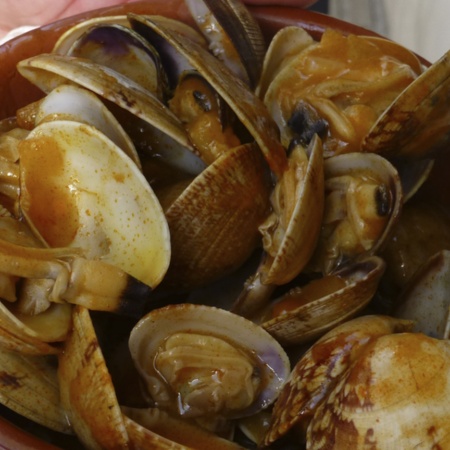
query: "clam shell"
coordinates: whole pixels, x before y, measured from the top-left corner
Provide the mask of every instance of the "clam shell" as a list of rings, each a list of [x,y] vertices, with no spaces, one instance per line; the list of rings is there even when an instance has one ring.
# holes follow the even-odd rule
[[[155,16],[139,16],[130,14],[130,20],[132,24],[136,22],[148,27],[170,43],[177,51],[185,57],[216,90],[220,96],[224,99],[259,145],[271,169],[276,175],[280,175],[286,167],[287,161],[285,152],[279,141],[277,128],[262,102],[248,88],[240,79],[235,76],[216,58],[203,47],[181,35],[166,22]]]
[[[47,93],[62,84],[70,82],[83,86],[133,114],[167,135],[184,147],[191,148],[186,131],[176,116],[171,113],[169,109],[152,94],[128,78],[111,69],[91,61],[65,55],[49,54],[41,54],[22,61],[18,64],[18,69],[23,76],[42,90]]]
[[[394,333],[400,333],[411,328],[411,322],[384,316],[363,316],[344,323],[331,330],[314,344],[296,364],[287,382],[274,406],[271,424],[265,438],[264,444],[269,445],[287,433],[294,425],[303,424],[308,424],[320,404],[326,400],[330,393],[339,382],[341,376],[345,374],[352,363],[364,350],[366,345],[378,337]],[[318,423],[323,417],[317,416]]]
[[[171,239],[172,256],[164,285],[179,289],[203,285],[217,279],[239,267],[250,255],[259,241],[258,226],[267,214],[269,207],[270,181],[267,175],[267,169],[257,147],[251,143],[232,149],[221,156],[192,182],[166,211],[166,216],[170,231]]]
[[[58,432],[72,434],[71,427],[60,404],[59,389],[56,368],[56,361],[48,357],[39,357],[20,354],[16,352],[10,352],[0,347],[0,365],[2,369],[0,387],[0,402],[17,413],[33,421]]]
[[[362,151],[372,151],[390,157],[406,157],[410,158],[431,157],[438,152],[446,149],[449,145],[450,125],[448,102],[448,98],[450,90],[450,50],[424,72],[401,93],[381,116],[367,135],[362,144]]]
[[[174,90],[182,73],[192,71],[194,68],[190,60],[183,54],[173,47],[170,42],[160,36],[153,30],[145,24],[145,20],[136,20],[136,17],[144,17],[129,15],[132,28],[147,40],[156,50],[159,54],[169,82],[170,88]],[[193,41],[199,46],[203,48],[207,51],[208,45],[202,34],[195,28],[183,22],[163,16],[146,16],[156,19],[161,26],[169,28],[181,38],[189,41]]]
[[[262,326],[280,342],[284,345],[300,344],[313,340],[339,324],[353,317],[367,306],[377,290],[380,279],[384,272],[385,266],[384,261],[375,256],[354,263],[335,272],[334,275],[346,281],[346,286],[330,294],[307,303],[263,323]]]
[[[434,339],[421,334],[409,333],[401,333],[378,337],[375,341],[367,345],[324,402],[318,408],[308,428],[307,439],[311,450],[344,448],[361,449],[367,448],[368,442],[379,448],[413,448],[417,449],[446,448],[450,445],[450,407],[448,400],[450,393],[448,378],[450,367],[450,342]]]
[[[81,248],[88,259],[98,259],[116,266],[152,288],[160,282],[168,267],[170,256],[169,230],[160,205],[148,183],[134,163],[113,143],[93,127],[70,121],[45,122],[35,128],[21,144],[20,154],[21,168],[21,209],[28,220],[51,247],[71,246]]]
[[[83,444],[89,449],[129,448],[129,441],[124,420],[115,393],[111,378],[105,363],[93,326],[88,310],[81,306],[75,306],[73,314],[73,329],[65,344],[64,351],[60,354],[58,372],[62,405],[75,432]]]
[[[378,155],[369,153],[348,153],[339,155],[326,159],[324,164],[325,176],[325,211],[321,234],[316,252],[312,259],[311,267],[326,273],[333,271],[341,264],[359,257],[376,254],[385,244],[400,216],[403,203],[403,192],[399,175],[394,166],[384,158]],[[351,189],[346,183],[352,180],[356,180],[355,189]],[[362,181],[359,187],[357,179]]]
[[[324,202],[324,173],[321,141],[316,134],[307,150],[308,155],[306,161],[301,158],[293,159],[296,149],[291,152],[288,168],[277,182],[280,186],[280,199],[273,198],[273,202],[280,202],[274,208],[280,216],[278,220],[284,225],[284,233],[279,246],[272,256],[267,256],[261,269],[263,284],[285,285],[301,272],[309,261],[315,249],[320,231],[320,224],[323,218]],[[282,217],[289,214],[287,205],[291,203],[295,204],[289,218]],[[284,179],[294,178],[294,186]],[[265,241],[263,232],[263,245]],[[261,233],[264,225],[260,229]]]
[[[245,317],[250,318],[267,304],[276,286],[285,284],[292,280],[302,271],[309,261],[315,249],[320,230],[324,205],[324,177],[321,140],[316,135],[305,153],[302,147],[294,148],[291,152],[288,159],[288,167],[278,180],[271,197],[272,212],[260,226],[259,230],[262,235],[264,251],[261,262],[255,274],[247,280],[242,291],[234,303],[233,311]]]
[[[205,37],[208,41],[211,52],[228,66],[235,74],[248,83],[253,88],[259,80],[262,64],[266,48],[265,41],[258,23],[243,4],[239,1],[233,0],[189,0],[185,2],[189,8],[194,19]]]
[[[112,114],[99,99],[99,98],[90,91],[74,85],[61,85],[53,90],[40,102],[36,112],[35,121],[35,127],[44,121],[57,120],[71,120],[92,125],[115,143],[119,147],[135,162],[138,167],[142,167],[133,143],[122,127]]]
[[[153,385],[155,376],[154,359],[161,345],[169,336],[184,332],[220,338],[234,347],[241,350],[259,361],[258,378],[265,381],[263,387],[251,404],[241,411],[229,411],[227,416],[236,417],[241,417],[252,414],[270,405],[276,398],[290,370],[290,365],[286,354],[280,345],[265,331],[261,327],[246,319],[222,309],[201,305],[187,304],[170,305],[150,312],[140,320],[130,334],[129,345],[132,357],[139,372],[149,387]],[[196,363],[192,362],[194,369]]]

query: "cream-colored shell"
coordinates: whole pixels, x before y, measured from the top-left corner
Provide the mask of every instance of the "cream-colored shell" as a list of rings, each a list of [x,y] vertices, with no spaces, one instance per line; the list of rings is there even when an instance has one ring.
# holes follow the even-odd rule
[[[100,259],[121,269],[147,285],[154,287],[162,280],[170,261],[170,243],[168,226],[161,207],[149,184],[132,160],[100,132],[90,126],[71,121],[54,121],[43,123],[34,129],[21,144],[20,154],[21,182],[21,209],[28,220],[50,246],[81,248],[87,259]],[[66,204],[64,208],[54,207],[62,201]],[[36,172],[39,167],[40,175]]]
[[[131,354],[137,369],[145,383],[149,386],[153,385],[155,376],[154,359],[160,347],[168,337],[178,333],[193,333],[220,338],[259,361],[258,377],[262,380],[264,386],[252,403],[242,411],[232,412],[237,418],[252,414],[270,405],[277,397],[290,371],[290,365],[287,355],[278,342],[259,326],[244,318],[225,310],[210,306],[190,304],[169,305],[169,306],[152,311],[142,318],[133,329],[130,335],[129,344]]]

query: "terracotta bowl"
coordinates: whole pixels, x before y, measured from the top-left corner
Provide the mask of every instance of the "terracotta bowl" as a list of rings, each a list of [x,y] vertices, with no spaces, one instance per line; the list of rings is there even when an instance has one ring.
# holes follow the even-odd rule
[[[93,16],[123,14],[129,12],[165,15],[193,23],[182,0],[153,0],[149,1],[139,1],[119,6],[100,9],[58,21],[27,33],[12,40],[0,47],[0,118],[4,118],[15,114],[16,109],[38,99],[42,94],[18,74],[15,67],[18,61],[39,53],[48,52],[61,34],[71,26],[85,19]],[[76,439],[54,433],[24,419],[0,406],[0,449],[11,450],[54,450],[60,448],[67,450],[83,448]],[[275,32],[285,25],[299,25],[304,28],[316,38],[320,37],[325,28],[330,27],[346,33],[375,35],[375,33],[362,28],[325,15],[306,10],[286,7],[249,7],[260,23],[268,41]],[[426,189],[450,205],[450,201],[447,197],[449,177],[444,175],[450,165],[450,161],[444,161],[440,164],[436,164],[436,168]]]

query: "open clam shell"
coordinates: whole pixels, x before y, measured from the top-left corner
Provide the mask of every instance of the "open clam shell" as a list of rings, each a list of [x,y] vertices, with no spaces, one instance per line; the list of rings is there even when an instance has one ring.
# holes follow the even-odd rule
[[[274,230],[270,230],[272,219],[268,219],[268,230],[265,222],[259,229],[263,236],[263,246],[268,254],[261,270],[263,284],[270,284],[281,285],[290,281],[302,271],[309,261],[315,249],[320,231],[320,224],[323,218],[324,204],[324,176],[322,146],[321,141],[316,134],[307,150],[298,147],[292,150],[288,159],[288,168],[277,182],[272,195],[272,203],[276,218],[277,224]]]
[[[253,94],[243,82],[230,71],[216,58],[204,48],[197,43],[179,34],[170,24],[156,16],[144,16],[130,15],[130,20],[133,27],[138,25],[147,27],[158,34],[169,43],[190,62],[215,89],[235,113],[260,147],[270,167],[275,174],[279,175],[286,169],[287,159],[285,152],[278,139],[278,131],[275,124],[262,103],[257,96]]]
[[[312,259],[311,267],[328,274],[338,266],[361,256],[376,254],[385,244],[400,216],[403,203],[403,192],[399,175],[394,166],[384,158],[378,155],[370,153],[348,153],[339,155],[326,159],[324,164],[325,174],[325,210],[321,234],[316,252]]]
[[[361,36],[349,35],[345,36],[331,29],[324,32],[319,43],[307,45],[296,55],[287,57],[285,61],[278,61],[278,54],[269,54],[268,58],[273,58],[279,67],[270,83],[266,82],[267,88],[264,95],[264,101],[280,129],[282,144],[287,147],[292,139],[317,132],[323,140],[325,157],[348,152],[359,152],[362,140],[380,115],[406,86],[410,84],[418,75],[409,65],[412,61],[417,69],[416,58],[404,55],[410,52],[397,50],[398,44],[385,45]],[[272,62],[267,60],[266,65],[272,66]]]
[[[280,342],[284,345],[290,345],[308,342],[320,336],[337,325],[351,318],[364,309],[373,297],[377,289],[380,279],[384,272],[385,266],[384,262],[378,257],[370,257],[354,263],[337,271],[332,275],[342,280],[344,284],[341,288],[320,298],[310,300],[303,304],[299,301],[300,306],[286,311],[267,321],[262,323],[262,327],[270,333]],[[301,296],[301,288],[298,294],[294,290],[277,300],[281,302],[287,300],[293,301],[289,297]],[[328,283],[328,279],[324,279],[323,283]]]
[[[288,159],[288,167],[277,181],[271,196],[272,211],[259,227],[262,238],[264,251],[261,262],[255,274],[246,282],[242,291],[233,306],[233,311],[245,317],[251,317],[265,306],[269,300],[271,294],[276,287],[287,283],[296,277],[306,266],[314,252],[320,231],[320,225],[323,217],[324,201],[324,176],[321,140],[316,135],[307,150],[300,146],[291,150]]]
[[[187,4],[195,21],[209,43],[209,47],[212,53],[227,65],[235,74],[248,83],[253,88],[259,80],[261,69],[266,47],[264,38],[258,23],[240,0],[187,0]]]
[[[81,85],[138,117],[164,133],[184,147],[191,148],[187,134],[183,126],[176,116],[172,114],[168,108],[152,94],[133,81],[108,67],[80,58],[54,54],[41,54],[19,63],[18,69],[23,76],[42,90],[47,93],[62,84],[69,82]]]
[[[160,205],[148,183],[135,164],[111,141],[93,127],[70,121],[45,122],[35,128],[21,144],[20,154],[21,168],[21,208],[27,219],[50,246],[55,247],[71,246],[82,248],[86,258],[98,259],[116,266],[151,287],[157,285],[163,277],[168,267],[170,256],[169,230]]]
[[[88,310],[80,306],[75,306],[73,314],[73,328],[59,359],[58,374],[61,397],[61,403],[75,432],[83,444],[89,449],[114,448],[129,448],[129,441],[121,410],[117,400],[111,378],[105,363]]]
[[[450,140],[450,114],[448,106],[448,97],[450,89],[450,52],[448,52],[424,72],[401,93],[380,117],[363,141],[362,146],[362,151],[373,151],[388,157],[401,157],[416,158],[433,156],[438,152],[448,148]]]
[[[233,418],[246,416],[267,407],[275,400],[290,370],[287,355],[278,343],[262,328],[248,320],[222,309],[201,305],[181,304],[172,305],[150,312],[140,320],[131,333],[129,343],[131,354],[136,366],[155,402],[162,407],[171,409],[186,417],[201,417],[210,418],[214,416]],[[208,380],[208,383],[195,383],[196,379]],[[182,373],[191,374],[186,379]],[[215,383],[216,376],[221,382]]]

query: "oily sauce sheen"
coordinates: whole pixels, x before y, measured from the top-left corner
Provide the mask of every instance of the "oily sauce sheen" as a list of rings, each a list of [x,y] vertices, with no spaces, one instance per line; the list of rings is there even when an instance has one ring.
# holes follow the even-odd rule
[[[21,141],[20,146],[20,157],[22,164],[22,186],[21,193],[23,210],[34,224],[50,247],[61,247],[68,246],[74,238],[79,227],[78,209],[75,204],[76,203],[75,194],[68,189],[61,189],[60,176],[64,170],[64,155],[54,139],[46,136]]]

